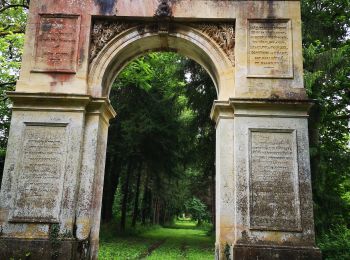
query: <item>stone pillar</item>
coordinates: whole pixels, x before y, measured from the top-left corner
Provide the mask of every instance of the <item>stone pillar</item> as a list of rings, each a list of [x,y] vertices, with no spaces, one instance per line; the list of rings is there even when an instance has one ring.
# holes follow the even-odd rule
[[[224,150],[226,155],[217,157],[217,242],[220,259],[224,259],[228,255],[233,259],[321,259],[321,253],[315,246],[310,167],[307,118],[310,105],[309,101],[256,99],[231,99],[227,102],[218,102],[214,104],[212,115],[217,122],[217,154]]]
[[[102,200],[106,152],[107,148],[107,141],[109,122],[110,119],[116,116],[115,112],[107,99],[101,98],[91,100],[93,101],[87,107],[84,136],[84,142],[82,154],[81,182],[78,199],[77,216],[76,220],[77,230],[76,238],[80,241],[88,241],[88,244],[85,248],[87,256],[92,259],[97,259],[97,254],[99,243],[99,234]]]
[[[26,255],[34,259],[78,259],[90,256],[90,247],[96,247],[98,238],[99,215],[101,204],[103,177],[108,121],[115,114],[105,99],[94,99],[86,95],[41,93],[37,94],[15,92],[7,94],[13,100],[13,109],[9,140],[2,186],[0,196],[0,259],[20,258],[24,259]]]
[[[224,252],[230,249],[235,239],[234,225],[235,221],[234,216],[234,210],[235,206],[234,197],[234,174],[233,155],[234,149],[233,145],[234,123],[233,111],[228,102],[224,102],[216,101],[212,109],[211,117],[216,123],[216,221],[215,225],[216,229],[216,259],[222,259],[218,256],[224,256]]]

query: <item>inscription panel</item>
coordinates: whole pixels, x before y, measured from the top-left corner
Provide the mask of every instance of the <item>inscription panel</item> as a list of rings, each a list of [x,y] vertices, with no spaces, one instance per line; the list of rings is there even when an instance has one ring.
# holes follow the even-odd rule
[[[55,125],[26,125],[24,132],[23,148],[21,161],[21,165],[18,177],[17,194],[16,193],[15,206],[12,215],[11,221],[30,222],[58,222],[59,212],[62,194],[66,152],[66,125],[59,124]]]
[[[250,162],[250,225],[252,229],[279,230],[287,230],[297,231],[301,229],[300,216],[300,205],[298,185],[298,176],[296,146],[296,136],[295,132],[259,130],[255,131],[251,130]]]
[[[74,73],[76,70],[78,40],[80,28],[79,23],[79,16],[68,16],[46,15],[41,15],[36,38],[35,68],[33,71],[42,72],[48,71],[59,72]]]
[[[292,39],[291,21],[249,21],[248,46],[248,77],[258,77],[281,78],[293,78]]]

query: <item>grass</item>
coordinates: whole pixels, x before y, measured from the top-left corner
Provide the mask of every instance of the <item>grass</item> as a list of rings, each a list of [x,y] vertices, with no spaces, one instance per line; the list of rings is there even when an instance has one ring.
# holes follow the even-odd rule
[[[200,229],[196,227],[196,223],[192,221],[177,221],[174,225],[165,228],[159,227],[144,229],[118,236],[113,233],[113,228],[104,226],[101,231],[101,238],[99,254],[99,259],[117,260],[136,259],[159,260],[173,260],[182,259],[199,260],[214,259],[214,238],[207,235],[208,230],[204,228]]]

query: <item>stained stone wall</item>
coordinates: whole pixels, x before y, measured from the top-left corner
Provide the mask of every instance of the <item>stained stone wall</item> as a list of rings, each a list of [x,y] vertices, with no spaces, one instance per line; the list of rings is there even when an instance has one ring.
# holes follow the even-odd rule
[[[216,86],[218,97],[213,106],[211,116],[217,123],[216,164],[216,259],[224,259],[225,248],[230,248],[230,259],[321,259],[319,250],[315,248],[310,173],[307,118],[310,105],[303,85],[300,6],[300,1],[151,0],[31,0],[21,74],[15,91],[8,94],[13,102],[13,112],[8,146],[0,196],[0,259],[18,258],[29,252],[34,259],[48,259],[55,257],[62,259],[97,259],[100,216],[108,124],[109,119],[116,115],[108,100],[110,87],[118,73],[131,59],[150,51],[175,51],[194,59],[207,70]]]

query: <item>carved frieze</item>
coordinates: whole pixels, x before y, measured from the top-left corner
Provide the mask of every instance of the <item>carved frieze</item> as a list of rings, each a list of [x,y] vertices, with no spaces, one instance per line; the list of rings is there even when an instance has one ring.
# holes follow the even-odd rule
[[[234,23],[197,23],[193,24],[193,26],[201,31],[215,41],[225,53],[228,57],[234,66],[235,62],[234,48],[235,46],[235,27]]]
[[[138,22],[104,21],[95,21],[93,25],[90,55],[90,63],[95,58],[105,45],[109,42],[116,36],[124,31],[136,26],[140,34],[143,34],[147,32],[157,32],[161,35],[169,33],[170,28],[175,28],[176,23],[172,24],[168,22],[147,22],[143,21]],[[235,57],[234,53],[235,43],[235,27],[234,23],[222,23],[224,22],[216,23],[183,23],[184,25],[192,27],[200,31],[217,43],[227,56],[234,66],[235,63]]]
[[[133,22],[129,22],[113,21],[114,22],[106,21],[95,21],[93,25],[92,33],[91,37],[90,60],[91,63],[93,60],[106,44],[109,42],[116,36],[122,32],[136,25],[137,24]]]

